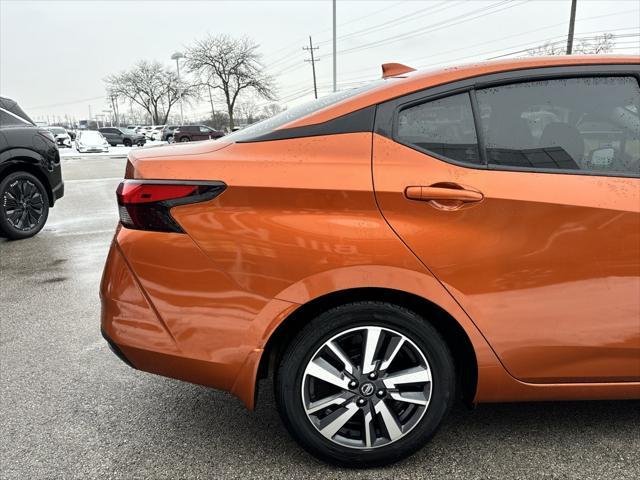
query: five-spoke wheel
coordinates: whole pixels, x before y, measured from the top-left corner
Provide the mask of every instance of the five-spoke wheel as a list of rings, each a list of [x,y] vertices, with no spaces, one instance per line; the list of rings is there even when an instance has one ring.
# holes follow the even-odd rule
[[[347,330],[334,336],[320,347],[305,369],[301,395],[308,418],[323,436],[343,446],[357,448],[372,448],[384,446],[403,437],[419,422],[428,407],[431,391],[431,376],[429,364],[423,352],[403,334],[390,329],[376,326],[363,326]]]
[[[437,331],[428,321],[411,311],[390,303],[378,302],[355,302],[326,311],[311,321],[291,342],[282,357],[276,378],[276,400],[286,426],[303,447],[323,460],[346,466],[372,466],[386,464],[406,457],[421,447],[435,431],[452,403],[455,387],[453,362],[446,344]]]

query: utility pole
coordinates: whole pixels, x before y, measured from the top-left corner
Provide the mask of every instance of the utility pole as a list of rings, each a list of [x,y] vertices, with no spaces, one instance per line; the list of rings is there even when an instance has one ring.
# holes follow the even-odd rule
[[[333,91],[336,92],[337,90],[337,70],[336,41],[336,0],[333,0]]]
[[[305,59],[305,62],[310,62],[312,66],[313,78],[314,90],[314,94],[316,99],[318,98],[317,89],[315,67],[314,50],[316,50],[320,47],[313,47],[312,41],[312,37],[309,35],[309,47],[302,47],[304,51],[309,51],[311,58],[309,59]]]
[[[183,104],[182,94],[182,90],[180,80],[179,60],[185,56],[180,52],[176,52],[170,57],[176,61],[177,72],[178,88],[180,107],[181,120],[181,124],[184,125]]]
[[[571,55],[572,53],[574,34],[575,17],[577,0],[572,0],[571,9],[569,28],[567,43],[567,47],[566,54]]]

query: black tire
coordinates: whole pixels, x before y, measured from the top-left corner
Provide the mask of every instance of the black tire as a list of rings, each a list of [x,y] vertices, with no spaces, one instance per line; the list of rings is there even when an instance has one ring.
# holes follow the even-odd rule
[[[173,135],[167,135],[166,140],[168,143],[172,143],[173,141]]]
[[[368,467],[381,466],[398,461],[416,452],[434,435],[454,401],[456,385],[454,363],[448,347],[440,335],[426,320],[410,310],[385,302],[357,302],[338,307],[321,314],[309,323],[293,340],[282,356],[275,378],[275,396],[278,409],[285,425],[293,437],[309,452],[320,459],[332,464],[348,467]],[[405,336],[422,352],[431,370],[430,398],[425,410],[414,425],[398,439],[384,445],[371,448],[353,448],[339,444],[321,434],[307,415],[301,394],[305,369],[323,344],[337,335],[364,326],[385,328]],[[393,398],[386,401],[393,403]]]
[[[0,181],[0,235],[13,240],[28,238],[38,233],[44,226],[48,217],[49,203],[49,197],[46,190],[40,181],[30,173],[24,172],[13,172]],[[24,211],[22,201],[26,202],[27,211],[24,218],[15,213],[16,206],[20,211]]]
[[[123,145],[126,147],[131,147],[132,145],[132,141],[129,139],[124,139],[123,141]]]
[[[189,142],[190,140],[190,138],[186,136],[184,136],[180,138],[180,142]]]

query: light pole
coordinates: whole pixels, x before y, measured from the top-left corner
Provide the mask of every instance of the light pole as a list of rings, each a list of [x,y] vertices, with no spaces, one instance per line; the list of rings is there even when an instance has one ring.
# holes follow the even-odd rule
[[[170,58],[176,61],[178,84],[178,91],[180,104],[181,124],[184,125],[183,106],[182,94],[182,90],[180,80],[179,59],[184,58],[184,54],[180,52],[175,52]]]
[[[333,59],[333,91],[336,92],[337,90],[337,59],[336,36],[336,0],[333,0]]]

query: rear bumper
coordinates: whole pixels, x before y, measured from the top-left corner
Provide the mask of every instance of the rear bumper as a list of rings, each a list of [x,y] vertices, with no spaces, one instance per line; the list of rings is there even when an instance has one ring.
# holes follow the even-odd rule
[[[102,333],[116,355],[136,369],[231,392],[251,410],[254,405],[256,375],[262,354],[264,326],[271,324],[275,317],[292,305],[288,302],[275,301],[262,311],[257,310],[244,322],[233,310],[237,303],[233,290],[227,291],[213,269],[208,269],[202,253],[187,235],[129,230],[119,227],[107,258],[100,289]],[[194,282],[187,285],[179,283],[183,276]],[[173,256],[165,255],[169,246],[177,253]],[[203,290],[206,278],[210,286]],[[216,297],[223,297],[224,301],[217,303]]]
[[[135,368],[132,363],[128,360],[124,354],[120,349],[106,333],[102,327],[101,329],[101,333],[103,337],[107,342],[112,352],[121,360],[130,367]]]

